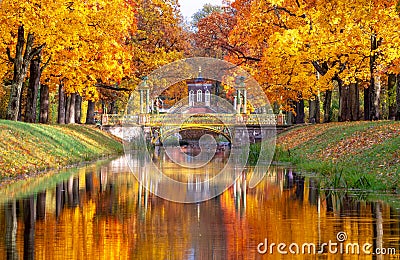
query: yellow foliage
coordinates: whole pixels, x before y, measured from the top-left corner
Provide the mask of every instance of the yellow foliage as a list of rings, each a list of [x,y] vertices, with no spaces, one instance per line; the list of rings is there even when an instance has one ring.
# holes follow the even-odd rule
[[[132,73],[133,68],[131,62],[134,55],[130,46],[126,44],[126,39],[136,30],[135,13],[135,6],[133,2],[124,0],[106,1],[91,0],[70,2],[43,0],[24,1],[4,0],[0,2],[0,33],[2,40],[0,44],[0,58],[7,61],[6,48],[10,48],[11,54],[15,53],[16,33],[18,26],[23,25],[27,34],[32,32],[35,36],[35,46],[46,43],[41,59],[44,63],[51,57],[49,65],[43,73],[42,78],[49,85],[52,90],[56,89],[61,80],[66,87],[66,93],[78,92],[82,94],[84,89],[95,84],[100,79],[105,83],[115,82]],[[3,79],[4,72],[9,70],[9,64],[1,64],[0,65],[0,80]],[[96,94],[90,97],[95,98]]]
[[[348,1],[336,0],[326,2],[321,0],[299,1],[280,0],[256,1],[236,0],[232,5],[236,10],[237,22],[229,37],[229,45],[238,47],[243,55],[233,54],[226,58],[231,62],[239,63],[253,75],[263,86],[271,103],[275,101],[288,107],[288,102],[302,98],[307,99],[320,92],[333,89],[333,79],[341,79],[346,85],[355,82],[361,83],[369,81],[371,74],[369,61],[372,55],[377,55],[377,59],[374,73],[382,73],[388,71],[399,72],[400,54],[400,37],[396,29],[400,27],[400,18],[396,11],[396,3],[392,1],[380,1],[352,0]],[[371,50],[371,38],[374,34],[380,43],[376,50]],[[320,71],[318,66],[325,66],[325,71]],[[250,56],[254,59],[245,59]]]

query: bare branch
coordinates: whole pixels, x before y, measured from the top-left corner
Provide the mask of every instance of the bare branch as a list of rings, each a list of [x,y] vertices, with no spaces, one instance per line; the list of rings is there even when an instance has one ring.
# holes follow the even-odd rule
[[[32,54],[32,49],[34,42],[34,34],[32,33],[28,33],[26,45],[24,55],[23,57],[24,63],[29,64],[33,57],[31,54]]]
[[[273,23],[273,25],[286,30],[290,30],[289,29],[283,22],[281,22],[282,24]]]
[[[23,25],[22,25],[18,27],[17,41],[16,50],[16,54],[14,60],[14,62],[19,62],[19,61],[22,57],[23,49],[25,44],[24,27]]]
[[[322,66],[316,61],[312,61],[312,64],[314,67],[318,72],[320,74],[323,76],[327,73],[328,69],[326,64],[325,62]]]
[[[102,88],[115,91],[124,91],[128,92],[132,91],[131,89],[123,88],[114,87],[112,86],[101,83],[97,83],[99,84],[95,84],[95,87],[100,88]]]
[[[38,47],[33,48],[29,56],[30,60],[34,58],[33,57],[37,56],[41,53],[43,49],[46,45],[46,43],[43,44]]]
[[[42,73],[46,68],[49,64],[51,60],[51,56],[50,56],[44,65],[41,67],[40,72]]]
[[[15,61],[15,59],[11,56],[11,52],[8,46],[6,49],[6,53],[8,58],[11,63],[14,63]]]
[[[224,46],[222,46],[222,48],[227,49],[229,51],[233,52],[237,57],[237,58],[246,60],[247,61],[256,61],[258,62],[262,60],[259,58],[248,56],[247,56],[241,51],[237,49],[230,49]]]
[[[278,10],[286,12],[289,16],[297,17],[302,18],[306,18],[306,15],[305,14],[299,15],[295,15],[297,14],[293,13],[289,10],[283,7],[275,6],[273,7],[277,10]]]

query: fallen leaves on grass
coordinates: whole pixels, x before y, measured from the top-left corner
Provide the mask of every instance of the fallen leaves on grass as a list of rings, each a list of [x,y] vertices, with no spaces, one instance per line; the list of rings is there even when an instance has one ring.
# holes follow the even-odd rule
[[[322,160],[340,160],[348,156],[352,156],[363,152],[373,147],[373,146],[381,144],[388,139],[396,137],[400,135],[400,124],[392,124],[390,125],[384,125],[374,126],[368,127],[368,129],[364,131],[357,131],[349,136],[345,137],[337,143],[330,144],[325,150],[319,151],[320,152],[314,156]],[[380,157],[380,154],[376,154],[376,157]]]
[[[286,149],[290,149],[290,150],[301,145],[310,140],[320,135],[324,132],[329,128],[333,127],[337,124],[322,124],[320,125],[312,125],[305,127],[298,128],[294,129],[287,133],[278,136],[277,140],[277,144]]]

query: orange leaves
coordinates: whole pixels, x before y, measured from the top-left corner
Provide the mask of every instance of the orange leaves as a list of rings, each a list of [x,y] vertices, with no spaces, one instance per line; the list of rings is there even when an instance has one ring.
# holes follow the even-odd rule
[[[255,1],[237,0],[232,5],[235,9],[237,21],[229,36],[229,44],[240,49],[243,55],[239,56],[234,53],[229,56],[229,60],[252,70],[257,80],[265,86],[266,92],[271,102],[276,101],[282,96],[285,103],[290,96],[300,95],[304,97],[333,88],[332,78],[340,78],[346,83],[351,83],[356,81],[361,85],[369,80],[371,76],[369,60],[370,56],[376,53],[378,57],[375,72],[397,71],[400,58],[400,37],[396,29],[400,27],[400,19],[395,9],[395,3],[391,1],[337,0],[327,2],[322,0],[292,1],[281,0],[267,1]],[[374,32],[381,43],[375,53],[371,53],[371,36]],[[326,71],[317,75],[313,62],[327,65]],[[261,58],[259,62],[246,61],[245,57],[254,57]]]
[[[314,160],[327,161],[336,161],[345,160],[361,154],[365,154],[369,150],[382,144],[388,140],[393,140],[400,135],[400,124],[383,122],[378,123],[364,122],[356,122],[347,123],[334,123],[308,126],[295,129],[278,136],[277,145],[286,150],[300,150],[307,146],[319,147],[311,153],[303,155]],[[388,163],[392,163],[399,160],[399,153],[395,152],[390,158],[386,158]],[[327,138],[327,136],[339,139],[336,141]]]
[[[132,1],[119,0],[113,1],[99,1],[90,0],[82,2],[68,2],[44,0],[40,1],[27,1],[5,0],[0,3],[0,36],[4,39],[0,44],[0,56],[5,59],[5,47],[15,48],[15,34],[16,26],[23,23],[27,32],[34,32],[38,44],[46,43],[42,58],[44,62],[51,56],[51,61],[42,76],[42,81],[46,80],[47,84],[53,89],[62,79],[68,87],[67,92],[81,92],[87,85],[94,84],[97,78],[106,78],[112,81],[116,81],[131,73],[133,68],[131,64],[133,54],[131,46],[126,43],[126,39],[136,30],[135,5]],[[9,69],[0,64],[0,79],[2,79],[2,71]]]
[[[195,44],[197,48],[201,48],[205,53],[194,53],[200,55],[205,55],[213,57],[222,58],[226,55],[227,49],[232,48],[229,43],[229,36],[230,32],[234,26],[236,21],[235,16],[231,13],[227,11],[222,12],[222,10],[216,11],[199,20],[197,24],[197,32],[193,36]]]
[[[290,150],[299,146],[308,141],[313,139],[320,135],[328,128],[334,125],[332,124],[330,125],[316,125],[295,129],[289,132],[282,135],[279,135],[277,139],[277,144],[282,147],[286,150]]]
[[[182,23],[182,18],[179,14],[178,9],[178,0],[168,0],[164,1],[158,0],[137,0],[136,18],[138,22],[137,27],[137,32],[130,37],[130,45],[135,56],[131,65],[136,67],[131,76],[137,84],[140,78],[163,65],[184,58],[184,53],[188,47],[187,36],[180,24]]]
[[[182,100],[188,97],[188,87],[186,83],[184,82],[180,82],[170,87],[166,90],[164,91],[162,95],[166,97],[165,103],[166,107],[171,107],[181,100]]]
[[[332,159],[338,159],[345,158],[348,156],[353,156],[356,154],[361,153],[369,149],[373,146],[378,145],[389,139],[396,137],[400,135],[400,124],[392,124],[388,125],[374,126],[370,127],[365,131],[358,131],[349,136],[345,137],[336,144],[331,145],[317,155],[321,160]]]

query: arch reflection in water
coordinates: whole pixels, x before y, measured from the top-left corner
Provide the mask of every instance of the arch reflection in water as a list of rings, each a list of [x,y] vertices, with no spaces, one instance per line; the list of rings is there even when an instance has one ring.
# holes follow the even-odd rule
[[[172,160],[169,156],[183,156],[183,154],[179,149],[181,148],[175,148],[175,152],[171,149],[168,154],[162,150],[154,150],[152,159],[145,153],[138,151],[134,151],[126,152],[127,163],[140,183],[151,192],[161,197],[167,197],[175,201],[196,202],[203,201],[218,195],[227,182],[233,183],[242,172],[243,167],[234,163],[231,156],[227,156],[231,152],[226,150],[218,152],[211,160],[205,155],[204,161],[210,161],[201,167],[193,168],[186,168]],[[196,158],[199,161],[203,158]],[[220,173],[225,171],[225,175]],[[190,157],[185,155],[185,158]]]

